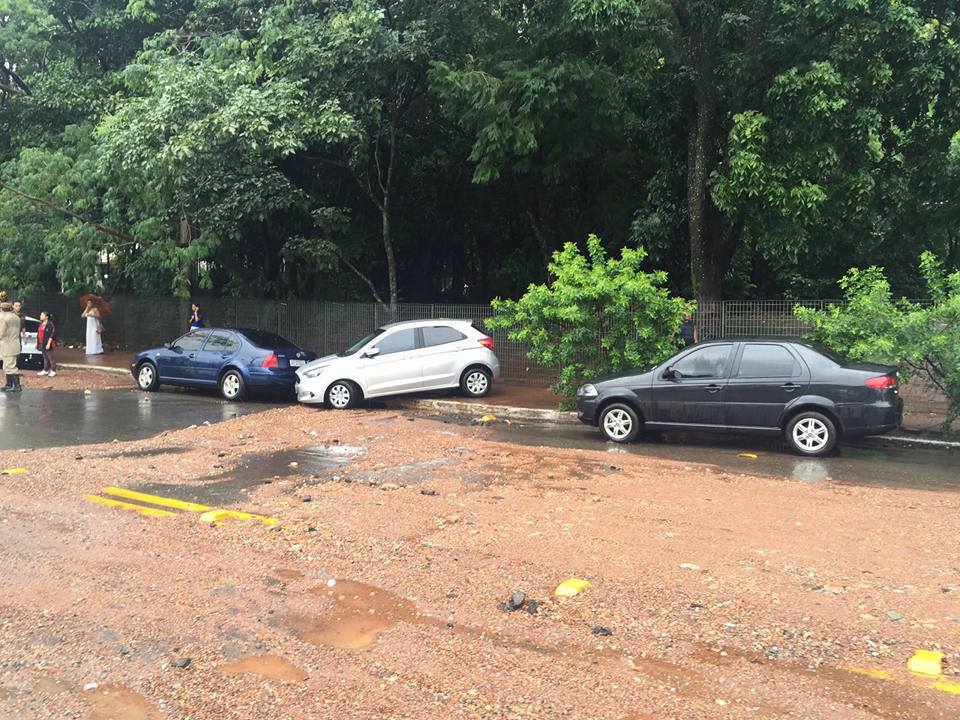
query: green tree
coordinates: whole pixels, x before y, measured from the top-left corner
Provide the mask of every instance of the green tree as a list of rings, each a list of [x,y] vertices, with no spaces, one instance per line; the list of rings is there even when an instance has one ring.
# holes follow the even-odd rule
[[[960,271],[947,272],[938,258],[928,251],[920,257],[920,270],[931,299],[929,303],[918,303],[903,299],[895,300],[883,269],[875,266],[862,270],[852,268],[840,282],[846,301],[845,305],[832,305],[823,311],[797,305],[794,311],[797,318],[810,326],[809,337],[852,359],[894,363],[901,365],[904,382],[916,377],[942,392],[949,402],[946,428],[960,415]]]
[[[578,385],[585,379],[662,361],[678,348],[677,334],[683,315],[691,307],[684,299],[671,296],[666,286],[667,276],[663,271],[646,272],[641,268],[647,252],[642,248],[623,249],[619,258],[609,258],[598,237],[592,234],[587,241],[587,255],[582,254],[575,244],[569,243],[555,253],[549,267],[550,280],[546,284],[531,285],[519,300],[495,299],[492,304],[497,314],[486,322],[489,329],[506,331],[511,340],[528,343],[530,360],[560,369],[554,391],[567,396],[573,396]]]

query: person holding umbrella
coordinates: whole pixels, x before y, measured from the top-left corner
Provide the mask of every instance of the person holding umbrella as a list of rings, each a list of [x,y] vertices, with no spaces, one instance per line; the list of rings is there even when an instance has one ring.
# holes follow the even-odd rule
[[[95,295],[84,295],[81,299],[81,304],[85,307],[81,316],[87,320],[86,335],[86,345],[85,354],[90,355],[103,354],[101,335],[103,328],[101,318],[109,313],[108,307],[103,299]]]

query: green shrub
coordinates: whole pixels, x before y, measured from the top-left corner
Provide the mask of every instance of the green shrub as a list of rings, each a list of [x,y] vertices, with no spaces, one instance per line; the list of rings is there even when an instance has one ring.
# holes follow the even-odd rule
[[[920,269],[930,296],[929,305],[892,299],[889,283],[882,268],[851,269],[840,282],[847,303],[843,306],[832,305],[823,311],[797,306],[794,314],[810,327],[809,338],[820,342],[854,360],[865,360],[899,364],[905,383],[912,377],[919,378],[941,391],[949,401],[947,429],[960,414],[960,271],[947,273],[935,255],[928,252],[921,256]]]
[[[528,357],[535,362],[559,368],[559,376],[553,389],[562,395],[573,396],[581,380],[659,362],[674,352],[678,346],[677,332],[683,316],[692,307],[683,298],[671,297],[665,286],[667,275],[664,271],[644,272],[640,267],[647,254],[643,248],[623,249],[619,259],[608,257],[598,237],[592,234],[587,240],[587,256],[583,255],[574,243],[568,243],[554,255],[548,268],[550,279],[546,284],[531,284],[519,301],[496,299],[491,303],[497,314],[485,323],[490,330],[507,330],[509,339],[529,344]]]

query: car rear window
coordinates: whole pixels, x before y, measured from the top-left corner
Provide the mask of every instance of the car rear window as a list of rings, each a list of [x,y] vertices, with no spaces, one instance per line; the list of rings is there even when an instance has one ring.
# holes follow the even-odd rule
[[[457,330],[449,326],[437,325],[439,326],[427,327],[422,328],[424,343],[424,347],[431,347],[460,341],[466,339],[465,335]]]
[[[772,344],[749,343],[744,346],[742,357],[736,377],[743,378],[761,378],[792,377],[800,374],[800,368],[799,364],[790,352],[783,346]]]
[[[259,347],[264,348],[295,348],[298,346],[278,335],[267,331],[257,330],[241,330],[241,334],[247,338],[250,342]]]

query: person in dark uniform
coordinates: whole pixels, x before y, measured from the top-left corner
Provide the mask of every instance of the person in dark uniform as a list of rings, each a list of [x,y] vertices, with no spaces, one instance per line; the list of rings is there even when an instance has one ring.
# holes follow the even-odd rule
[[[683,342],[683,347],[688,347],[699,342],[699,330],[694,322],[692,313],[688,312],[684,315],[680,330],[680,336]]]

